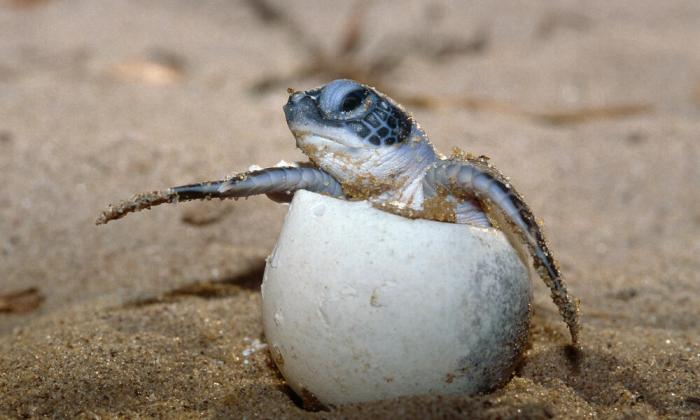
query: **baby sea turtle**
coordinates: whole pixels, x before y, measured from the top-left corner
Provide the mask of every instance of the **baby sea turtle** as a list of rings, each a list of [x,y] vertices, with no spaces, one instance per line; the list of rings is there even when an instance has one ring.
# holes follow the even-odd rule
[[[346,200],[367,200],[380,209],[407,217],[488,227],[495,226],[512,232],[530,251],[535,269],[550,289],[552,297],[569,329],[573,343],[577,344],[579,331],[578,304],[568,293],[557,263],[549,250],[541,228],[530,209],[505,176],[488,162],[488,158],[459,152],[447,158],[437,153],[418,123],[400,105],[371,87],[349,80],[335,80],[319,88],[306,91],[289,90],[290,95],[284,110],[288,126],[296,139],[296,144],[311,161],[306,163],[248,171],[223,180],[198,183],[135,195],[132,199],[108,208],[97,220],[97,224],[103,224],[126,215],[159,204],[183,201],[233,198],[264,194],[279,202],[290,202],[296,190],[306,190]]]

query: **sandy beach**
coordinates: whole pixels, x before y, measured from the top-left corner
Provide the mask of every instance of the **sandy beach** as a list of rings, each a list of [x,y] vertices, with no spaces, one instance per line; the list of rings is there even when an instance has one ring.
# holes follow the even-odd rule
[[[153,417],[366,418],[370,417],[449,418],[699,418],[700,412],[700,3],[691,0],[643,1],[399,1],[362,2],[219,0],[184,1],[0,0],[0,297],[0,417]],[[454,147],[485,156],[512,179],[544,226],[572,293],[582,301],[581,351],[570,350],[568,333],[543,283],[536,278],[531,343],[520,366],[507,386],[485,395],[422,396],[315,411],[305,410],[281,378],[264,344],[259,290],[265,262],[282,225],[287,208],[263,197],[163,206],[99,227],[93,222],[106,205],[139,192],[223,177],[257,166],[304,159],[287,128],[282,111],[288,88],[307,89],[340,77],[354,78],[382,89],[410,109],[438,149],[447,154]]]

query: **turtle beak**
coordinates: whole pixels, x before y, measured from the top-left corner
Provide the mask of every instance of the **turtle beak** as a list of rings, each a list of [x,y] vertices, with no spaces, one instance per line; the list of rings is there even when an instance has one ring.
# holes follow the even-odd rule
[[[305,96],[304,92],[295,92],[290,95],[288,101],[283,108],[285,115],[286,120],[288,124],[289,124],[298,119],[301,107],[300,104]]]
[[[295,92],[290,95],[288,101],[283,107],[287,123],[291,131],[295,134],[308,131],[311,126],[317,125],[323,122],[315,98],[305,92]]]

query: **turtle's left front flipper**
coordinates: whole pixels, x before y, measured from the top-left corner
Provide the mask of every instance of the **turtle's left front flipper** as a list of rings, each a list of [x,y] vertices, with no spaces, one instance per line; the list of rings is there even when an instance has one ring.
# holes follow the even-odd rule
[[[199,183],[170,188],[166,190],[143,193],[135,195],[132,199],[121,202],[115,206],[111,205],[97,219],[96,224],[103,224],[123,217],[129,213],[135,212],[165,203],[176,203],[182,201],[220,199],[243,197],[261,194],[266,194],[277,201],[286,201],[296,191],[302,189],[335,197],[342,197],[343,193],[340,184],[326,172],[312,167],[301,166],[299,167],[278,167],[262,169],[243,173],[226,180]]]
[[[533,265],[551,291],[551,295],[569,329],[573,344],[577,345],[580,326],[578,302],[569,295],[557,263],[549,250],[542,231],[530,209],[505,176],[492,166],[483,158],[466,158],[442,160],[436,163],[427,173],[423,182],[423,187],[426,193],[435,193],[441,189],[445,189],[453,195],[466,198],[476,198],[489,211],[496,211],[510,224],[527,247],[533,258]]]

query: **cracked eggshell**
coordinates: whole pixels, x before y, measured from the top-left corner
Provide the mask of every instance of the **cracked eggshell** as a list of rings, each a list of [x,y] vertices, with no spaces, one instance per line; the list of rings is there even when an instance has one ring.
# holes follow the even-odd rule
[[[527,341],[532,290],[528,270],[503,234],[497,230],[423,220],[412,220],[375,209],[367,202],[347,202],[300,190],[295,194],[275,249],[268,259],[262,288],[264,329],[273,359],[292,389],[305,400],[316,400],[328,405],[384,399],[406,395],[484,392],[504,384],[510,377]]]

